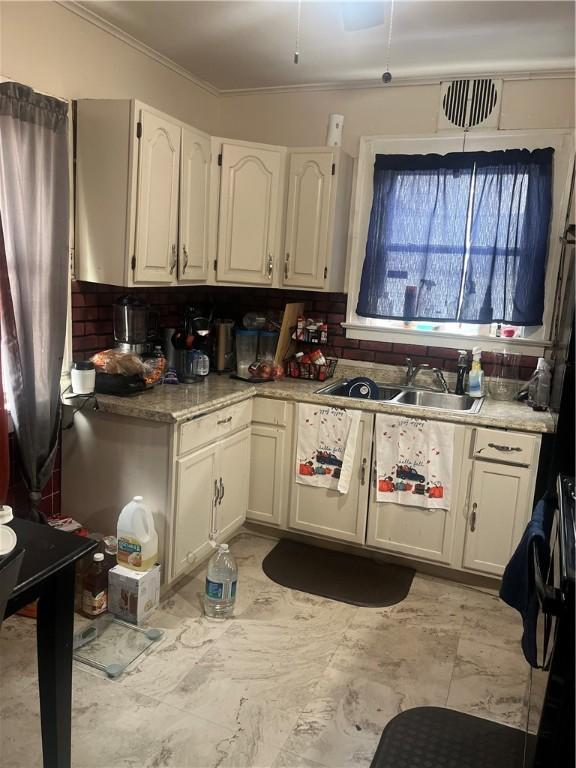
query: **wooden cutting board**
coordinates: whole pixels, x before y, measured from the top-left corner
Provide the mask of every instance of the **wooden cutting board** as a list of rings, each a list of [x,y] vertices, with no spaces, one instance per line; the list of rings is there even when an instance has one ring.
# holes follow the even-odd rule
[[[305,304],[302,302],[297,303],[290,303],[286,304],[283,317],[282,324],[278,340],[274,362],[277,365],[283,362],[291,353],[295,345],[291,337],[292,330],[297,324],[297,320],[299,316],[304,315]]]

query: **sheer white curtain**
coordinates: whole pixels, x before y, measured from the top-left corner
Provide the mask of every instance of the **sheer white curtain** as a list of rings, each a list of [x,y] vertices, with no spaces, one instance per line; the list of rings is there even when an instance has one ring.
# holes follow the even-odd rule
[[[29,490],[31,516],[37,520],[41,491],[51,474],[58,443],[61,411],[59,386],[65,337],[67,301],[69,210],[69,195],[67,117],[68,106],[65,102],[40,94],[20,83],[0,82],[0,213],[4,244],[0,252],[0,306],[3,335],[3,362],[8,374],[8,400],[14,423],[23,474]]]

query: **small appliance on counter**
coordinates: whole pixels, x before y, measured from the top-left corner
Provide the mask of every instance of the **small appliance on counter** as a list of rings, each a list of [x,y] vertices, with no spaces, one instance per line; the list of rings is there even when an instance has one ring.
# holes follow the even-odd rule
[[[125,296],[119,299],[113,306],[113,322],[114,338],[117,346],[121,351],[140,354],[148,350],[149,307],[134,297]]]
[[[217,373],[231,372],[234,367],[234,340],[233,333],[234,321],[226,319],[221,319],[216,321],[215,325],[216,331],[216,341],[215,368]]]

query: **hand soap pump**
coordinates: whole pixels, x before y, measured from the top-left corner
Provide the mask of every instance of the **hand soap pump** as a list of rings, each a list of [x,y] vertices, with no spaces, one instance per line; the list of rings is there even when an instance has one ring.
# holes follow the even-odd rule
[[[471,397],[479,398],[484,396],[484,373],[481,367],[481,349],[478,347],[473,347],[473,360],[468,380],[468,392]]]
[[[465,392],[465,380],[468,369],[468,356],[466,350],[459,350],[459,355],[457,365],[457,377],[455,389],[455,395],[463,395]]]

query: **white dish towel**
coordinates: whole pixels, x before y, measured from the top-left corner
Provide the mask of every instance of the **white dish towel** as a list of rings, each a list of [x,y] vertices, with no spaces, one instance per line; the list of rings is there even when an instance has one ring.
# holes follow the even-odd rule
[[[348,492],[355,454],[361,415],[361,411],[327,407],[310,404],[298,404],[298,433],[296,463],[296,482],[336,490],[343,494]]]
[[[399,504],[429,508],[449,509],[451,502],[454,425],[390,414],[376,414],[376,446],[377,502],[391,501]]]

